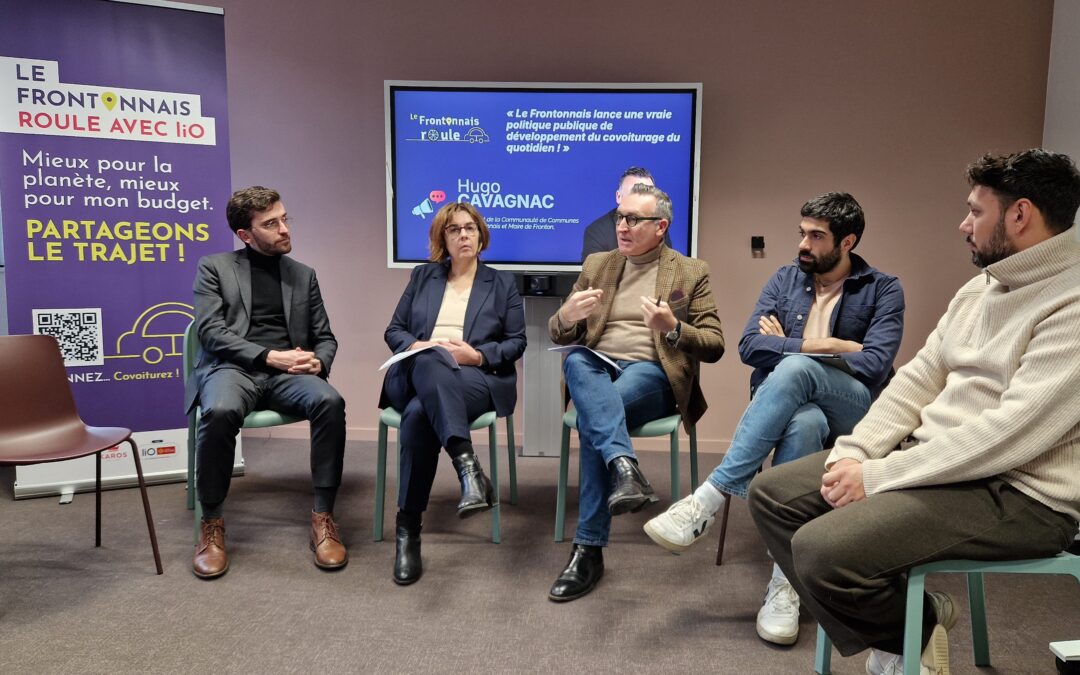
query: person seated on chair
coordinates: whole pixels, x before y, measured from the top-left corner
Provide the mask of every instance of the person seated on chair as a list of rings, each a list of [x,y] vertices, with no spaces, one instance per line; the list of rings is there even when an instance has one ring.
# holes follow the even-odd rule
[[[774,447],[773,466],[822,450],[829,440],[850,432],[888,380],[902,338],[904,295],[898,280],[871,267],[853,251],[861,239],[865,224],[862,208],[849,193],[828,193],[807,201],[802,207],[797,261],[780,268],[765,285],[738,345],[742,361],[755,368],[751,378],[751,402],[743,414],[722,462],[697,490],[645,524],[644,530],[658,545],[681,553],[703,537],[729,494],[745,498],[749,483]],[[797,640],[799,600],[776,565],[757,620],[757,632],[765,641],[790,645]]]
[[[201,349],[188,385],[188,410],[201,406],[196,439],[196,489],[202,512],[200,534],[193,561],[194,574],[202,578],[220,577],[229,567],[224,540],[223,505],[229,489],[235,457],[235,438],[247,414],[260,408],[309,419],[311,432],[311,459],[314,505],[311,515],[310,545],[318,568],[333,570],[347,565],[348,557],[332,513],[341,479],[345,441],[345,402],[327,380],[337,348],[314,270],[286,256],[292,249],[290,220],[278,192],[258,185],[234,192],[226,208],[227,223],[246,247],[236,251],[202,257],[194,283],[195,325]]]
[[[492,508],[498,498],[475,455],[470,436],[470,421],[493,409],[500,418],[513,414],[516,404],[516,362],[526,350],[525,321],[522,301],[513,274],[492,269],[480,262],[480,254],[489,246],[490,232],[481,214],[468,202],[452,202],[442,207],[434,216],[429,232],[430,263],[415,267],[383,337],[394,354],[435,346],[391,366],[384,379],[379,407],[391,406],[401,412],[399,484],[394,581],[403,586],[417,581],[422,573],[420,541],[422,517],[428,503],[441,448],[445,448],[461,481],[461,496],[456,513],[462,519]]]
[[[917,565],[942,560],[1009,560],[1053,556],[1072,544],[1080,514],[1080,276],[1080,247],[1072,227],[1080,200],[1080,174],[1070,157],[1035,148],[1007,156],[984,156],[967,168],[969,213],[958,226],[981,273],[961,287],[919,353],[897,373],[850,435],[839,437],[831,451],[814,454],[763,472],[750,483],[750,512],[773,557],[811,613],[845,657],[871,647],[867,673],[901,672],[907,570]],[[948,673],[947,631],[955,621],[955,607],[946,594],[930,593],[924,617],[922,673]]]
[[[568,299],[548,322],[552,341],[562,345],[578,344],[590,348],[571,351],[563,362],[566,386],[576,409],[580,444],[579,517],[570,560],[550,590],[549,599],[558,602],[576,599],[590,592],[603,574],[602,547],[607,545],[612,515],[636,512],[658,499],[638,466],[628,430],[678,411],[688,431],[708,408],[698,383],[699,362],[716,362],[724,352],[724,341],[705,261],[685,257],[662,243],[673,214],[669,195],[649,184],[636,184],[622,199],[618,209],[618,250],[589,255]]]

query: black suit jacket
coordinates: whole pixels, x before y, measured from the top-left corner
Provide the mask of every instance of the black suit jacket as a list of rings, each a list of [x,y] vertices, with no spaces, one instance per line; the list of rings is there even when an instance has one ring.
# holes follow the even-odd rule
[[[256,358],[266,349],[245,339],[250,325],[251,297],[251,277],[250,262],[245,250],[206,256],[201,259],[193,286],[196,328],[201,346],[194,370],[186,385],[186,402],[189,411],[197,402],[199,386],[208,374],[223,367],[254,371]],[[322,365],[319,377],[328,377],[337,349],[337,342],[331,330],[314,269],[283,255],[280,262],[282,297],[288,333],[293,345],[315,353]]]
[[[483,354],[486,363],[481,369],[490,389],[498,416],[504,417],[512,413],[516,405],[516,362],[525,351],[526,343],[523,305],[513,274],[495,270],[481,263],[478,267],[467,306],[463,334],[464,341]],[[384,335],[385,342],[395,354],[403,351],[417,341],[430,339],[441,307],[448,277],[448,266],[441,263],[429,263],[414,268],[408,285],[401,297]],[[391,405],[386,395],[387,383],[393,378],[404,376],[404,369],[395,364],[387,373],[379,403],[380,408]]]

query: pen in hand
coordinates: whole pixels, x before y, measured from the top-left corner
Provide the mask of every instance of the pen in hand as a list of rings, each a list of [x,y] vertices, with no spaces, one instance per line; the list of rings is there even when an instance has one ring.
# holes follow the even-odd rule
[[[658,307],[660,306],[661,302],[661,297],[662,296],[658,295],[655,301],[655,305]]]

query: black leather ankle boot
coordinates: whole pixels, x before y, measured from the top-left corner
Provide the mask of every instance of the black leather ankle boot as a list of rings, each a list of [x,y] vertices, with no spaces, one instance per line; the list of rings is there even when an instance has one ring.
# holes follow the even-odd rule
[[[418,580],[422,575],[421,542],[420,534],[422,527],[419,515],[398,512],[396,523],[396,548],[394,568],[394,582],[399,585],[409,585]]]
[[[566,566],[554,583],[549,593],[549,599],[556,602],[564,602],[573,600],[581,597],[593,590],[603,574],[604,570],[602,547],[574,544],[570,558]]]
[[[453,464],[458,474],[461,483],[462,495],[457,508],[458,518],[466,518],[493,507],[495,497],[493,487],[491,483],[484,473],[474,454],[470,451],[457,456],[453,458]]]

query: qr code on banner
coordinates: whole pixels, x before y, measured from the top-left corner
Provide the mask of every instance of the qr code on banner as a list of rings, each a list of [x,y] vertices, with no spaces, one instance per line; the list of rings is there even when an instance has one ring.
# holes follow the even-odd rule
[[[33,333],[53,336],[58,341],[64,360],[65,366],[104,366],[103,339],[100,308],[89,308],[85,309],[61,309],[33,310]]]

